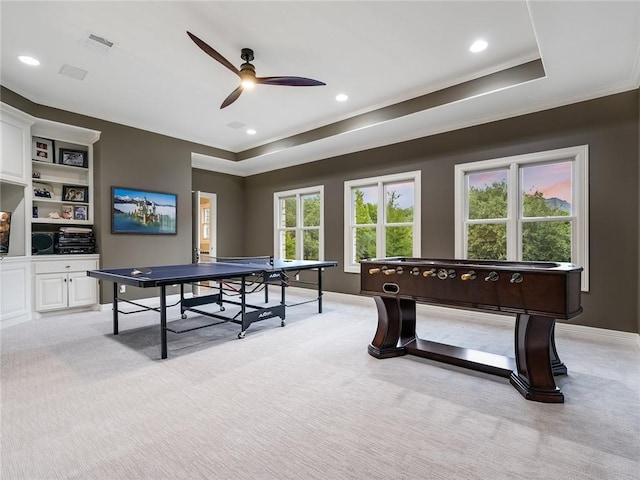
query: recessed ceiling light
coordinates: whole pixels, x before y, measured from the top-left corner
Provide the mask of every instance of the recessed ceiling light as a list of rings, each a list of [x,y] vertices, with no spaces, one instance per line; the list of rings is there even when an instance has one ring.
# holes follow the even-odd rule
[[[248,129],[247,128],[246,133],[250,135],[255,135],[257,133],[255,129]]]
[[[484,40],[480,39],[473,42],[473,43],[469,48],[470,51],[474,53],[480,52],[486,49],[488,45],[488,43]]]
[[[26,56],[22,55],[24,56],[19,56],[18,59],[22,62],[28,65],[35,66],[39,65],[40,63],[38,60],[30,56]]]
[[[341,93],[336,96],[335,99],[340,102],[344,102],[344,101],[348,100],[348,96],[345,94]]]

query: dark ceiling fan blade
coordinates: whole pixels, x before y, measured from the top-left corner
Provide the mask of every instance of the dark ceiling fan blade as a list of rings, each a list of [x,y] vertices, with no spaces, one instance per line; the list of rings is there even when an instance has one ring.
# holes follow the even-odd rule
[[[279,77],[256,77],[256,83],[261,84],[271,85],[294,86],[319,86],[326,85],[325,83],[312,79],[302,77],[284,76]]]
[[[239,70],[230,62],[214,49],[207,44],[196,36],[191,33],[187,31],[187,33],[192,40],[206,53],[214,59],[226,67],[234,73],[239,76],[240,74]]]
[[[242,85],[240,85],[225,99],[220,108],[221,109],[222,109],[228,106],[238,99],[243,90],[243,89]]]

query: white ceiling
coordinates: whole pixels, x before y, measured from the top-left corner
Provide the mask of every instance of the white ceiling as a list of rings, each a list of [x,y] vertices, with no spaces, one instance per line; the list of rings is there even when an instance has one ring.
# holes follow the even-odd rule
[[[193,154],[193,166],[240,175],[248,175],[487,122],[637,88],[640,83],[640,1],[468,1],[364,1],[152,2],[38,2],[1,0],[1,84],[37,103],[162,134],[221,149],[218,155]],[[543,61],[545,77],[493,92],[375,121],[374,111],[538,59]],[[302,76],[324,81],[326,86],[304,88],[260,85],[221,111],[220,104],[238,84],[238,78],[199,49],[185,33],[193,32],[239,68],[241,47],[254,49],[257,76]],[[59,74],[63,64],[88,71],[83,81]],[[89,33],[115,43],[109,51],[86,44]],[[479,37],[489,42],[487,51],[471,54],[467,47]],[[310,141],[299,134],[332,124],[337,126]],[[31,68],[17,61],[18,54],[37,57],[42,65]],[[350,100],[341,104],[333,99],[337,93],[348,93]],[[356,125],[347,120],[363,113],[364,122]],[[256,136],[245,133],[248,127],[258,130]],[[227,126],[235,122],[247,126],[237,129]]]

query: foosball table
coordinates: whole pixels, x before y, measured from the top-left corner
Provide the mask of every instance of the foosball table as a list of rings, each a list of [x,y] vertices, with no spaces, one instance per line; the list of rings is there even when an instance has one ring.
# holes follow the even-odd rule
[[[568,263],[430,259],[395,257],[361,261],[361,294],[373,296],[378,310],[378,323],[377,330],[368,350],[371,355],[381,359],[409,354],[508,378],[513,386],[527,399],[547,403],[564,403],[564,395],[556,385],[554,376],[567,374],[567,368],[558,357],[554,336],[555,321],[574,318],[581,313],[581,267]],[[489,312],[515,315],[514,358],[426,340],[416,336],[416,302]]]

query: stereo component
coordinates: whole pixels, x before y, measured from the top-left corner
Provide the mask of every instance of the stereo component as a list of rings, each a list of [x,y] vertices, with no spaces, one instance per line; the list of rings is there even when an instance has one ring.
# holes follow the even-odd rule
[[[43,255],[54,254],[55,237],[55,233],[43,232],[33,232],[31,240],[32,246],[32,255]]]

